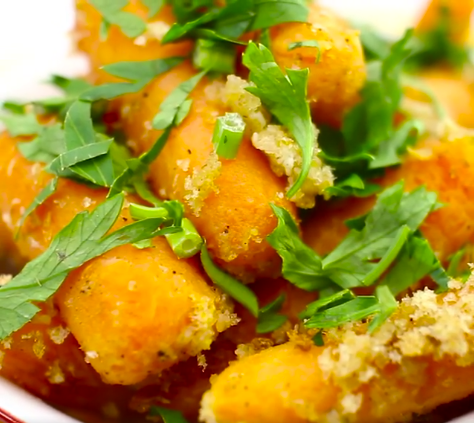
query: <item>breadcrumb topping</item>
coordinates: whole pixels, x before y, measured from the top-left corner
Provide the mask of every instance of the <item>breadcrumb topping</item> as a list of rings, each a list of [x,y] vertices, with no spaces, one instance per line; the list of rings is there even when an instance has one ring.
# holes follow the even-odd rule
[[[199,216],[205,200],[212,192],[218,192],[218,189],[214,182],[219,175],[222,164],[221,164],[216,153],[212,152],[204,165],[201,169],[194,169],[193,174],[188,176],[185,181],[185,194],[184,199],[191,209],[195,216]]]
[[[426,373],[427,359],[437,362],[447,358],[461,368],[474,364],[474,351],[471,347],[474,343],[474,276],[465,284],[455,281],[450,281],[448,293],[438,295],[428,288],[415,292],[412,297],[407,297],[402,300],[398,309],[376,333],[368,334],[364,323],[353,323],[327,332],[327,346],[319,357],[319,365],[325,376],[341,389],[338,412],[342,416],[356,413],[362,405],[362,400],[359,396],[361,389],[373,409],[370,415],[384,415],[383,409],[394,406],[397,401],[396,395],[403,395],[403,390],[390,388],[389,384],[397,385],[401,383],[409,384],[414,394],[416,387],[423,388],[426,384]],[[387,366],[394,366],[399,369],[390,380],[386,379]],[[387,392],[392,393],[387,398]],[[423,362],[418,361],[423,357]]]
[[[301,170],[302,162],[301,149],[293,138],[286,132],[282,126],[270,124],[270,116],[263,106],[259,98],[250,93],[245,89],[253,84],[234,75],[229,75],[223,91],[226,106],[232,111],[240,114],[246,123],[249,135],[255,148],[265,153],[269,160],[273,172],[278,176],[288,176],[288,182],[287,190],[295,183]],[[326,189],[334,184],[334,176],[330,167],[324,164],[319,155],[321,151],[318,147],[315,139],[316,145],[314,152],[311,170],[302,187],[291,200],[300,208],[312,208],[315,204],[315,197],[324,193]],[[316,128],[316,138],[319,132]]]
[[[235,75],[228,75],[223,94],[226,106],[230,108],[232,112],[238,113],[242,116],[246,123],[250,137],[253,133],[262,131],[266,127],[270,120],[270,115],[264,108],[259,98],[248,92],[245,88],[253,85],[253,84]]]
[[[62,344],[70,333],[69,329],[62,326],[58,326],[53,328],[48,329],[48,331],[50,338],[53,342],[54,343],[58,345]]]
[[[5,285],[12,279],[12,275],[0,274],[0,286],[4,286]]]
[[[252,142],[255,147],[265,153],[269,159],[273,172],[278,176],[286,175],[288,178],[288,189],[292,186],[297,179],[301,171],[302,163],[301,149],[282,127],[278,125],[268,125],[263,131],[253,134],[252,138]],[[300,208],[313,208],[315,205],[315,199],[317,195],[324,194],[325,190],[334,184],[334,176],[330,167],[324,164],[319,157],[321,150],[316,147],[314,151],[311,168],[309,173],[301,188],[291,200]],[[320,132],[316,130],[316,136]]]
[[[273,346],[274,344],[272,340],[265,338],[255,338],[249,343],[243,344],[239,344],[234,352],[239,360],[252,355],[269,348]]]

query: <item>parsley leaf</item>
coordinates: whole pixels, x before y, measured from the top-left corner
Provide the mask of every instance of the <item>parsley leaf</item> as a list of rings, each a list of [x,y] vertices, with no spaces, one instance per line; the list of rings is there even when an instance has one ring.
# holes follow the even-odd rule
[[[376,315],[370,329],[375,330],[393,312],[395,301],[393,297],[429,274],[442,290],[446,288],[448,279],[444,270],[427,241],[421,238],[418,228],[430,212],[438,208],[435,194],[421,187],[409,193],[404,193],[403,181],[381,192],[375,205],[369,213],[345,223],[352,229],[344,240],[330,253],[322,259],[300,240],[297,227],[290,214],[284,209],[272,206],[278,220],[278,227],[266,238],[283,260],[282,274],[285,278],[300,288],[320,291],[320,299],[308,305],[306,309],[300,316],[308,328],[324,328],[336,326],[349,321],[364,319],[372,315]],[[382,280],[374,296],[358,297],[349,290],[358,287],[371,286]]]
[[[164,423],[189,423],[183,416],[181,412],[179,411],[157,406],[153,406],[150,410],[150,416],[160,416],[163,420]]]
[[[284,315],[278,314],[282,307],[286,298],[284,294],[282,294],[273,301],[263,307],[259,310],[258,321],[256,331],[259,334],[269,333],[274,331],[281,327],[288,319],[288,317]]]
[[[153,128],[159,130],[164,129],[172,125],[179,125],[187,115],[190,109],[193,100],[186,100],[190,93],[197,85],[206,73],[206,71],[202,71],[188,80],[182,83],[168,95],[164,101],[160,104],[159,113],[153,118]]]
[[[327,309],[317,313],[305,321],[305,326],[310,329],[316,328],[320,329],[336,327],[348,322],[362,320],[378,312],[379,308],[378,303],[376,298],[372,296],[360,296],[351,300]]]
[[[243,56],[243,63],[250,71],[249,79],[256,85],[246,89],[259,98],[265,106],[291,134],[301,149],[302,157],[302,168],[297,180],[286,195],[290,198],[300,189],[308,174],[311,167],[316,138],[315,129],[311,119],[310,109],[307,100],[308,69],[300,70],[286,69],[286,75],[276,63],[272,54],[265,46],[250,42]]]
[[[39,206],[45,202],[55,191],[57,187],[58,178],[54,178],[45,186],[35,198],[32,203],[25,211],[22,215],[19,221],[18,226],[18,231],[22,227],[24,222],[29,215]]]
[[[252,30],[269,28],[282,23],[289,22],[307,22],[309,11],[307,4],[305,0],[254,0],[254,9],[255,17],[250,28]]]
[[[204,243],[201,250],[201,260],[204,270],[215,285],[249,310],[254,317],[258,317],[259,307],[257,298],[253,291],[243,284],[216,266],[212,260],[207,248]]]
[[[306,47],[317,48],[318,50],[318,56],[315,63],[319,63],[321,56],[321,50],[319,42],[316,40],[302,40],[304,41],[299,41],[290,43],[288,46],[288,51],[291,51],[302,47]]]
[[[42,107],[47,113],[56,113],[64,117],[71,104],[75,101],[85,92],[93,86],[83,79],[77,78],[68,78],[58,75],[53,75],[51,78],[50,83],[62,90],[63,95],[58,97],[53,97],[34,101],[33,105]]]
[[[153,18],[161,9],[164,5],[165,1],[163,0],[142,0],[143,4],[149,9],[148,18]]]
[[[444,272],[440,263],[433,251],[427,240],[417,236],[414,236],[406,243],[396,263],[390,270],[381,283],[381,285],[387,286],[393,295],[397,295],[408,289],[412,285],[426,276],[436,271]],[[450,279],[446,277],[438,279],[438,283],[441,289],[447,289],[447,283]]]
[[[19,142],[17,145],[20,152],[27,160],[40,162],[49,163],[59,155],[66,151],[64,130],[63,132],[62,124],[56,123],[54,125],[42,126],[36,138],[29,142]]]
[[[3,122],[7,130],[12,137],[23,136],[38,134],[42,130],[42,125],[38,121],[35,114],[30,113],[28,114],[18,114],[6,114],[0,116],[0,121]]]
[[[68,161],[74,165],[67,167],[73,172],[77,174],[84,179],[93,183],[99,186],[110,187],[114,181],[114,172],[112,160],[109,154],[96,155],[95,158],[90,159],[90,145],[96,144],[97,140],[92,121],[90,117],[91,111],[91,104],[81,101],[76,101],[70,108],[66,116],[64,126],[66,149],[67,159],[63,155],[57,160],[61,163]],[[111,139],[102,143],[99,146],[95,145],[94,149],[106,147],[106,154],[112,141]],[[71,157],[75,159],[71,161]]]
[[[321,259],[316,253],[301,240],[298,229],[293,219],[287,210],[282,207],[270,204],[278,220],[278,224],[274,231],[267,237],[267,241],[278,253],[282,260],[282,273],[285,278],[296,286],[304,290],[311,291],[320,290],[327,287],[330,281],[322,275],[322,263]]]
[[[131,13],[121,10],[128,4],[128,0],[90,0],[90,2],[101,14],[105,22],[110,25],[110,24],[117,25],[126,36],[130,38],[135,38],[142,34],[146,31],[146,23],[139,17]]]
[[[33,302],[44,301],[54,294],[66,278],[70,271],[78,268],[88,261],[116,247],[154,237],[160,234],[158,230],[163,221],[162,219],[148,219],[133,223],[107,235],[121,213],[125,195],[121,194],[107,200],[92,211],[79,213],[71,222],[56,235],[47,250],[38,257],[27,264],[20,273],[0,289],[0,339],[4,339],[20,328],[34,317],[39,309]]]
[[[229,0],[223,8],[215,8],[213,2],[203,0],[191,1],[191,7],[183,8],[182,1],[173,2],[175,14],[178,18],[178,23],[174,24],[162,40],[163,43],[173,42],[183,37],[198,36],[202,38],[208,38],[237,43],[238,38],[248,31],[266,29],[285,22],[307,22],[309,10],[305,0]],[[204,9],[205,13],[198,13],[198,9]]]
[[[183,62],[183,57],[172,57],[170,58],[133,62],[120,62],[104,66],[102,69],[111,75],[130,81],[128,82],[108,83],[93,87],[81,94],[80,99],[86,101],[109,100],[125,94],[134,93],[139,91],[152,81],[155,77],[168,71]]]
[[[324,273],[340,286],[348,288],[371,285],[374,281],[371,276],[371,272],[379,272],[382,261],[376,264],[372,261],[385,257],[395,246],[402,247],[409,231],[416,231],[428,214],[437,207],[436,194],[427,191],[423,188],[419,188],[409,193],[403,193],[403,181],[385,190],[379,197],[372,211],[366,216],[364,228],[360,231],[353,229],[337,248],[324,258],[322,265]]]
[[[387,57],[390,53],[390,48],[391,44],[389,40],[384,37],[373,28],[369,26],[364,24],[360,24],[356,23],[354,26],[359,29],[360,33],[360,39],[364,50],[365,56],[367,60],[382,60]]]

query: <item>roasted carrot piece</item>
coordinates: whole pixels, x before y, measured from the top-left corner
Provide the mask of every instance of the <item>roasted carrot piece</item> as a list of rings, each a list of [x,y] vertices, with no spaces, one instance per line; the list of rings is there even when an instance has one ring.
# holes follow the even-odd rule
[[[314,117],[317,122],[323,122],[333,124],[340,124],[343,114],[357,102],[358,94],[364,83],[366,75],[364,57],[358,31],[351,28],[339,17],[327,9],[315,4],[311,4],[308,24],[297,23],[281,24],[271,29],[271,48],[276,60],[280,66],[292,69],[298,69],[309,68],[310,72],[309,76],[308,93]],[[310,40],[317,41],[319,48],[313,47],[302,47],[291,49],[292,44]]]
[[[173,130],[165,147],[150,169],[150,179],[155,191],[165,198],[179,199],[187,205],[188,214],[202,235],[206,238],[209,249],[220,265],[242,278],[248,280],[256,276],[271,276],[279,274],[279,257],[264,239],[276,227],[276,221],[270,206],[271,202],[281,205],[294,212],[295,208],[290,202],[284,199],[285,181],[273,174],[265,156],[252,147],[249,138],[244,141],[235,160],[219,160],[212,154],[213,148],[211,141],[216,118],[227,111],[218,99],[213,100],[206,89],[212,83],[206,77],[191,94],[193,104],[189,114],[183,123]],[[140,94],[127,96],[120,100],[123,128],[133,149],[138,153],[149,150],[161,132],[151,129],[151,123],[164,99],[181,83],[195,75],[195,69],[187,62],[153,80]],[[94,26],[95,36],[100,37],[98,24],[92,14],[90,22],[87,15],[85,20]],[[113,40],[109,39],[101,44],[103,50],[116,48]],[[131,57],[144,60],[150,58],[137,50]],[[90,50],[88,55],[95,58],[97,50]],[[130,60],[130,57],[120,56],[122,60]]]
[[[269,203],[274,203],[284,207],[294,213],[296,207],[285,198],[285,181],[273,173],[265,156],[253,147],[247,137],[241,145],[237,157],[233,160],[218,159],[213,153],[212,136],[216,117],[226,112],[219,98],[214,98],[208,90],[211,83],[205,78],[191,93],[193,103],[187,118],[172,131],[164,149],[150,168],[150,177],[153,187],[162,197],[177,199],[186,204],[189,216],[207,241],[209,249],[221,265],[233,273],[244,279],[261,276],[270,276],[279,274],[279,260],[275,252],[265,240],[266,236],[272,232],[277,224]],[[122,109],[123,127],[133,147],[139,152],[149,149],[160,133],[150,129],[151,122],[157,111],[157,106],[174,88],[194,75],[194,71],[189,63],[185,63],[154,80],[143,92],[128,98],[127,103]]]
[[[130,245],[117,248],[89,262],[70,274],[55,298],[64,319],[94,368],[107,383],[133,384],[209,347],[219,331],[226,329],[231,323],[228,306],[219,292],[209,286],[192,261],[178,259],[163,238],[153,240],[153,248],[139,250]],[[69,180],[61,180],[56,192],[28,218],[20,233],[18,244],[21,252],[28,258],[34,258],[47,248],[53,236],[79,212],[94,207],[105,199],[106,191],[93,189]],[[0,207],[3,217],[11,231],[15,231],[21,214],[47,182],[51,176],[42,171],[42,164],[28,162],[17,150],[15,140],[3,133],[0,139],[2,154],[0,160],[0,174],[4,183],[0,192]],[[130,220],[126,207],[116,226],[123,226]]]
[[[106,418],[107,410],[128,414],[126,405],[127,399],[131,394],[128,387],[105,385],[95,371],[84,359],[84,355],[77,342],[66,327],[52,301],[42,304],[42,310],[33,320],[0,344],[0,376],[6,378],[39,397],[58,406],[76,409],[84,408]]]
[[[439,68],[429,68],[421,71],[418,75],[425,84],[429,87],[440,102],[446,109],[446,111],[451,118],[461,126],[469,128],[474,128],[474,87],[471,81],[467,79],[463,72],[458,70],[438,67]],[[405,90],[405,94],[408,98],[416,101],[425,102],[427,101],[426,95],[413,88],[409,88]]]
[[[426,413],[438,405],[465,397],[474,391],[473,319],[474,313],[474,280],[472,276],[466,285],[452,280],[449,293],[437,295],[431,290],[417,291],[412,298],[404,298],[398,309],[380,329],[372,335],[368,334],[366,324],[358,323],[328,331],[325,347],[315,347],[310,337],[297,335],[291,343],[269,349],[231,364],[224,372],[212,381],[212,388],[203,397],[200,420],[207,423],[261,423],[350,422],[359,423],[398,422],[407,421],[413,414]]]

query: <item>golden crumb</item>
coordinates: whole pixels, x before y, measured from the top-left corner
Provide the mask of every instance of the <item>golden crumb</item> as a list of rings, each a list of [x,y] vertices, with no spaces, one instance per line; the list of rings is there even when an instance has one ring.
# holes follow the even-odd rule
[[[48,333],[50,337],[50,338],[55,344],[59,345],[63,343],[70,333],[69,329],[64,327],[60,325],[60,326],[55,327],[48,329]]]
[[[5,356],[5,352],[4,352],[0,350],[0,370],[2,369],[3,361]]]
[[[193,174],[188,176],[185,181],[185,200],[193,212],[195,216],[199,216],[205,199],[206,199],[212,191],[217,192],[218,190],[214,182],[219,175],[220,174],[221,164],[216,153],[212,152],[204,165],[201,169],[194,169]]]
[[[12,277],[12,275],[0,274],[0,286],[3,286],[7,284],[7,283],[11,281]]]
[[[327,332],[327,346],[319,357],[319,365],[327,379],[341,388],[338,412],[342,415],[355,414],[363,402],[353,396],[362,389],[367,398],[375,399],[382,394],[381,401],[373,400],[374,415],[384,414],[383,407],[396,403],[397,399],[392,396],[403,392],[393,388],[391,397],[387,398],[384,389],[396,380],[388,381],[384,375],[388,366],[400,366],[397,375],[397,384],[405,383],[411,386],[424,386],[426,372],[418,359],[428,357],[436,363],[448,357],[457,366],[463,367],[474,365],[474,352],[471,347],[474,342],[474,275],[464,284],[458,281],[451,281],[449,285],[450,291],[439,295],[427,288],[414,293],[412,297],[403,298],[396,312],[373,334],[367,333],[366,324],[352,323]]]
[[[288,189],[292,186],[297,179],[300,173],[302,164],[302,157],[301,150],[295,140],[291,138],[281,126],[277,125],[268,125],[263,131],[253,134],[252,138],[252,142],[255,147],[265,153],[268,157],[273,171],[279,176],[287,175],[288,179]],[[316,145],[314,152],[310,171],[301,188],[291,200],[300,208],[312,208],[315,204],[315,199],[317,195],[324,194],[325,190],[334,185],[334,176],[330,167],[324,164],[318,155],[321,151]],[[319,132],[316,130],[316,137]]]
[[[274,344],[272,340],[265,338],[254,338],[250,343],[244,344],[239,344],[234,352],[239,360],[252,355],[269,348],[273,346]]]
[[[50,367],[46,373],[47,378],[51,384],[60,384],[65,382],[65,376],[62,370],[59,365],[59,363],[56,359]]]
[[[230,108],[232,112],[239,113],[247,124],[248,134],[250,137],[253,133],[262,131],[267,125],[270,120],[270,117],[268,113],[264,108],[259,98],[248,92],[245,88],[251,86],[251,83],[235,75],[228,75],[223,94],[225,101],[225,105]]]
[[[207,362],[205,355],[203,353],[199,353],[197,356],[197,363],[199,367],[201,367],[203,372],[205,371],[208,365]]]

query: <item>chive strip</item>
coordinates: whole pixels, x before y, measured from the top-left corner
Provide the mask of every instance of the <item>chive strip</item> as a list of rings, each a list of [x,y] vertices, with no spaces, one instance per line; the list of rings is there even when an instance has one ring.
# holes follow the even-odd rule
[[[160,218],[169,219],[169,212],[163,207],[149,207],[133,203],[131,203],[129,207],[129,211],[133,220],[141,220],[151,218]]]
[[[244,135],[245,127],[245,123],[239,113],[226,113],[225,115],[217,118],[213,136],[213,142],[215,150],[219,157],[226,159],[234,159],[237,155],[241,143]]]
[[[199,69],[226,74],[235,74],[236,50],[232,44],[214,40],[204,39],[198,39],[196,42],[193,54],[193,63],[196,68]]]
[[[252,291],[246,286],[219,268],[214,263],[211,258],[205,243],[204,243],[201,249],[201,262],[206,273],[215,285],[249,310],[254,317],[258,317],[259,311],[259,307],[257,298],[253,291]]]

